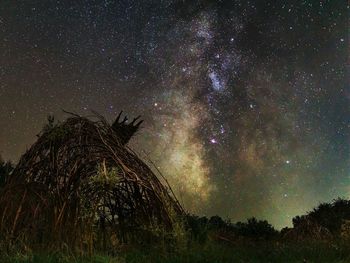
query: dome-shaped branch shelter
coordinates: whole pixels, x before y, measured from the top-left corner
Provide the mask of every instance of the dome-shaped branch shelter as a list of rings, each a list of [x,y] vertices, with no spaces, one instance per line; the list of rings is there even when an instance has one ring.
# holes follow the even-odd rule
[[[172,228],[174,216],[184,213],[167,183],[163,184],[152,171],[126,144],[139,128],[142,121],[137,122],[138,118],[129,123],[126,117],[121,121],[121,112],[115,122],[111,125],[101,116],[95,113],[93,120],[73,114],[62,123],[54,124],[52,119],[39,136],[38,140],[21,158],[0,196],[0,233],[15,237],[22,235],[34,242],[46,242],[53,239],[72,244],[95,243],[98,238],[103,239],[103,243],[108,242],[108,238],[113,235],[120,241],[125,241],[136,232],[141,231],[151,225],[161,225],[168,229]],[[96,233],[103,233],[102,237],[96,237]]]

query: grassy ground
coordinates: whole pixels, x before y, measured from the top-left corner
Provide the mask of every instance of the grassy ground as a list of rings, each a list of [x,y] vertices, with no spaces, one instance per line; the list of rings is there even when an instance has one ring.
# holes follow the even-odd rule
[[[69,263],[67,262],[82,263],[94,262],[99,263],[130,263],[148,262],[161,263],[218,263],[241,262],[272,262],[280,263],[297,262],[303,262],[326,263],[337,262],[341,263],[350,262],[350,253],[349,246],[329,245],[322,244],[304,245],[276,245],[270,246],[267,244],[252,247],[243,247],[214,244],[201,245],[192,245],[191,247],[171,252],[167,252],[160,248],[146,249],[129,249],[129,251],[120,252],[117,256],[99,255],[97,254],[91,257],[78,257],[55,253],[49,254],[45,253],[30,255],[13,255],[9,257],[2,257],[0,261],[6,263],[23,263],[27,262],[44,263]]]

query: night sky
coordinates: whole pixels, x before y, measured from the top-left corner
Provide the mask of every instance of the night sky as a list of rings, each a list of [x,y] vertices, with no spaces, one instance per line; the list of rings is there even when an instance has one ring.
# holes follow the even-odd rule
[[[253,216],[267,220],[278,228],[290,224],[293,216],[304,213],[322,201],[330,201],[337,197],[350,198],[350,96],[347,71],[348,50],[348,9],[346,1],[335,0],[321,1],[248,1],[244,0],[220,1],[170,1],[109,1],[32,1],[0,0],[0,153],[4,159],[16,161],[35,140],[50,113],[62,121],[67,117],[62,109],[88,116],[93,109],[112,121],[122,109],[131,117],[141,114],[145,121],[142,129],[130,146],[143,157],[151,159],[168,179],[179,199],[190,212],[210,216],[215,214],[237,221]]]

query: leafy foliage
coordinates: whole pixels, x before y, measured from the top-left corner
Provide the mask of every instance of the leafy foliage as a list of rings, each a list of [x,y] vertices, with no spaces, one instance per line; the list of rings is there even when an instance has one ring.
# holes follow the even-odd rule
[[[269,221],[263,220],[257,220],[255,217],[248,219],[247,222],[241,223],[243,222],[238,222],[236,225],[236,233],[239,235],[256,239],[263,239],[268,240],[277,237],[278,233],[278,231],[274,229],[272,225],[267,222]]]
[[[248,238],[256,240],[270,240],[278,236],[278,231],[274,229],[272,225],[265,220],[258,220],[255,218],[251,218],[244,222],[231,223],[229,220],[225,221],[221,217],[217,216],[213,216],[209,219],[206,217],[200,217],[193,215],[189,215],[187,218],[187,222],[191,233],[193,238],[198,241],[203,242],[207,240],[210,233],[220,234],[220,236],[225,236],[226,241],[236,237]]]
[[[347,200],[339,198],[334,200],[330,203],[322,203],[320,204],[306,215],[293,218],[293,226],[296,227],[301,224],[306,220],[309,220],[329,230],[332,234],[339,235],[341,231],[341,227],[345,220],[350,220],[350,200]]]
[[[2,188],[5,184],[14,167],[10,161],[6,162],[2,160],[1,155],[0,158],[0,188]]]

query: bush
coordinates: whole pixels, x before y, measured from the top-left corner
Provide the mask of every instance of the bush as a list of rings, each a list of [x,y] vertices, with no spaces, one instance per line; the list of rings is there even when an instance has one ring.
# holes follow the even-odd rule
[[[350,220],[350,200],[346,200],[339,198],[330,203],[322,203],[315,208],[306,215],[293,218],[293,223],[294,227],[297,227],[304,222],[302,221],[308,220],[314,222],[323,227],[328,229],[333,235],[340,235],[341,229],[342,223],[343,225],[344,220]]]
[[[274,229],[272,225],[267,222],[269,221],[263,220],[257,220],[255,217],[248,219],[246,223],[238,222],[236,225],[236,233],[241,236],[250,238],[255,239],[259,239],[268,240],[277,237],[278,233],[278,231]]]

